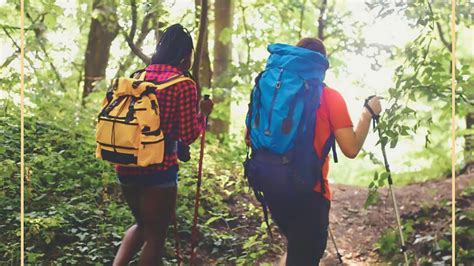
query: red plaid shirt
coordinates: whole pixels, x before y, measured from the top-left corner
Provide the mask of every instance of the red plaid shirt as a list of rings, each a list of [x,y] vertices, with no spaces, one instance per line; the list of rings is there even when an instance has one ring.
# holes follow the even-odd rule
[[[204,126],[204,117],[197,113],[197,93],[196,86],[190,81],[184,81],[162,90],[156,91],[157,98],[159,103],[160,113],[160,126],[164,134],[166,139],[179,140],[183,143],[188,145],[194,142],[199,136],[203,130]],[[144,167],[129,167],[117,165],[115,170],[121,175],[145,175],[154,173],[164,171],[178,164],[176,151],[172,153],[164,155],[163,163],[161,164]],[[183,74],[183,71],[170,65],[157,64],[147,66],[146,71],[145,80],[161,82],[166,80],[178,74]]]

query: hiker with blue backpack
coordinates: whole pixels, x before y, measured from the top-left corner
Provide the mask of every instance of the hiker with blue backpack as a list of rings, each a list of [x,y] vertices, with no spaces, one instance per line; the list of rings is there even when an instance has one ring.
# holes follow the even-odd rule
[[[367,100],[358,123],[354,129],[345,101],[339,92],[327,86],[324,82],[325,74],[329,66],[325,46],[321,40],[314,38],[304,38],[295,46],[284,44],[274,44],[267,46],[270,54],[265,70],[256,77],[252,92],[246,120],[247,134],[246,141],[248,146],[247,157],[244,163],[245,175],[263,209],[265,220],[269,229],[267,207],[274,221],[287,240],[287,250],[286,265],[317,265],[324,253],[328,236],[329,215],[331,195],[328,181],[329,155],[331,149],[336,163],[337,157],[335,146],[336,142],[346,157],[355,158],[361,149],[367,136],[372,118],[378,116],[382,110],[379,97],[371,97]]]

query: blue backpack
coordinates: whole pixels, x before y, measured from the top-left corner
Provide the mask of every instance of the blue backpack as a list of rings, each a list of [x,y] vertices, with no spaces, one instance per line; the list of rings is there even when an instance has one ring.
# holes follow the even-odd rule
[[[272,44],[267,47],[270,54],[265,70],[256,77],[255,84],[251,94],[249,108],[246,119],[246,125],[249,132],[252,151],[252,158],[249,157],[249,150],[244,165],[245,174],[264,210],[265,219],[268,225],[266,206],[258,178],[265,174],[270,165],[264,165],[251,162],[258,154],[289,165],[292,172],[291,176],[297,184],[311,192],[316,182],[321,181],[321,188],[324,193],[322,166],[331,148],[335,151],[335,140],[333,134],[327,141],[321,158],[317,155],[313,147],[316,121],[316,112],[320,105],[320,100],[324,86],[325,73],[329,66],[327,58],[322,54],[305,48],[282,44]]]

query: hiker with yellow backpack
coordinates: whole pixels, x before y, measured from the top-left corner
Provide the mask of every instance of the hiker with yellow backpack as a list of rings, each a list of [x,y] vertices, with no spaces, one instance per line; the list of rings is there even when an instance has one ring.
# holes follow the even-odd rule
[[[139,265],[159,265],[163,255],[167,229],[175,212],[178,178],[178,159],[185,161],[189,160],[189,145],[195,141],[205,129],[205,118],[212,112],[213,104],[208,98],[199,102],[200,113],[197,109],[198,101],[196,85],[188,71],[192,65],[193,41],[188,31],[178,23],[167,28],[158,43],[150,64],[142,71],[138,71],[129,78],[114,79],[105,99],[98,120],[96,136],[97,142],[97,157],[116,164],[116,170],[122,189],[124,197],[137,223],[127,230],[112,265],[127,265],[134,255],[141,249]]]
[[[267,46],[270,54],[265,70],[257,76],[250,98],[249,110],[246,121],[247,133],[246,142],[248,146],[247,157],[244,163],[245,175],[263,209],[264,217],[269,229],[267,207],[274,221],[287,240],[287,250],[286,265],[318,265],[325,251],[328,234],[329,216],[331,193],[328,181],[329,155],[331,149],[336,162],[335,143],[339,145],[342,152],[349,158],[355,158],[361,149],[369,130],[372,118],[377,118],[381,110],[379,97],[371,97],[365,101],[364,110],[354,130],[345,101],[340,93],[324,84],[325,74],[329,64],[323,42],[315,38],[304,38],[295,46],[284,44],[274,44]]]

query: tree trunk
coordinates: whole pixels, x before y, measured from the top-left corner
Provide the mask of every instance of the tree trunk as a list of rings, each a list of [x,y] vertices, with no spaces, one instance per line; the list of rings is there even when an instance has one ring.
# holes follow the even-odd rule
[[[111,0],[93,0],[93,10],[100,10],[100,15],[96,18],[92,18],[85,56],[85,72],[82,103],[85,104],[85,99],[93,90],[97,81],[99,81],[105,78],[105,73],[108,63],[110,49],[112,42],[118,34],[119,27],[117,22],[115,1]]]
[[[231,88],[232,84],[229,75],[228,70],[231,60],[232,52],[231,41],[223,42],[220,40],[225,29],[232,29],[232,0],[221,0],[219,1],[215,1],[214,6],[215,22],[214,27],[215,31],[214,48],[214,84],[215,89],[213,94],[214,102],[220,105],[219,109],[222,110],[220,119],[212,119],[210,131],[219,136],[229,132],[231,96]]]
[[[200,60],[200,67],[199,71],[200,83],[201,87],[209,88],[211,87],[212,73],[208,43],[208,30],[206,30],[205,35],[203,41],[203,48]],[[195,3],[196,9],[200,7],[201,3],[200,4],[201,0],[195,0]],[[199,20],[199,16],[196,12],[196,27],[198,27]]]
[[[318,20],[318,38],[322,41],[324,41],[325,37],[324,33],[325,23],[325,14],[327,7],[328,1],[326,0],[322,0],[321,3],[321,5],[319,9],[320,12]]]
[[[200,74],[199,74],[201,78],[201,87],[211,88],[211,83],[213,72],[211,68],[210,56],[209,52],[208,41],[208,31],[206,31],[203,47],[203,50],[201,58]]]
[[[200,83],[200,65],[203,52],[204,45],[204,41],[206,37],[207,28],[208,20],[208,0],[200,0],[201,11],[199,17],[199,29],[197,42],[195,51],[194,60],[192,68],[192,73],[197,84],[198,88],[198,97],[200,98],[201,94]]]

